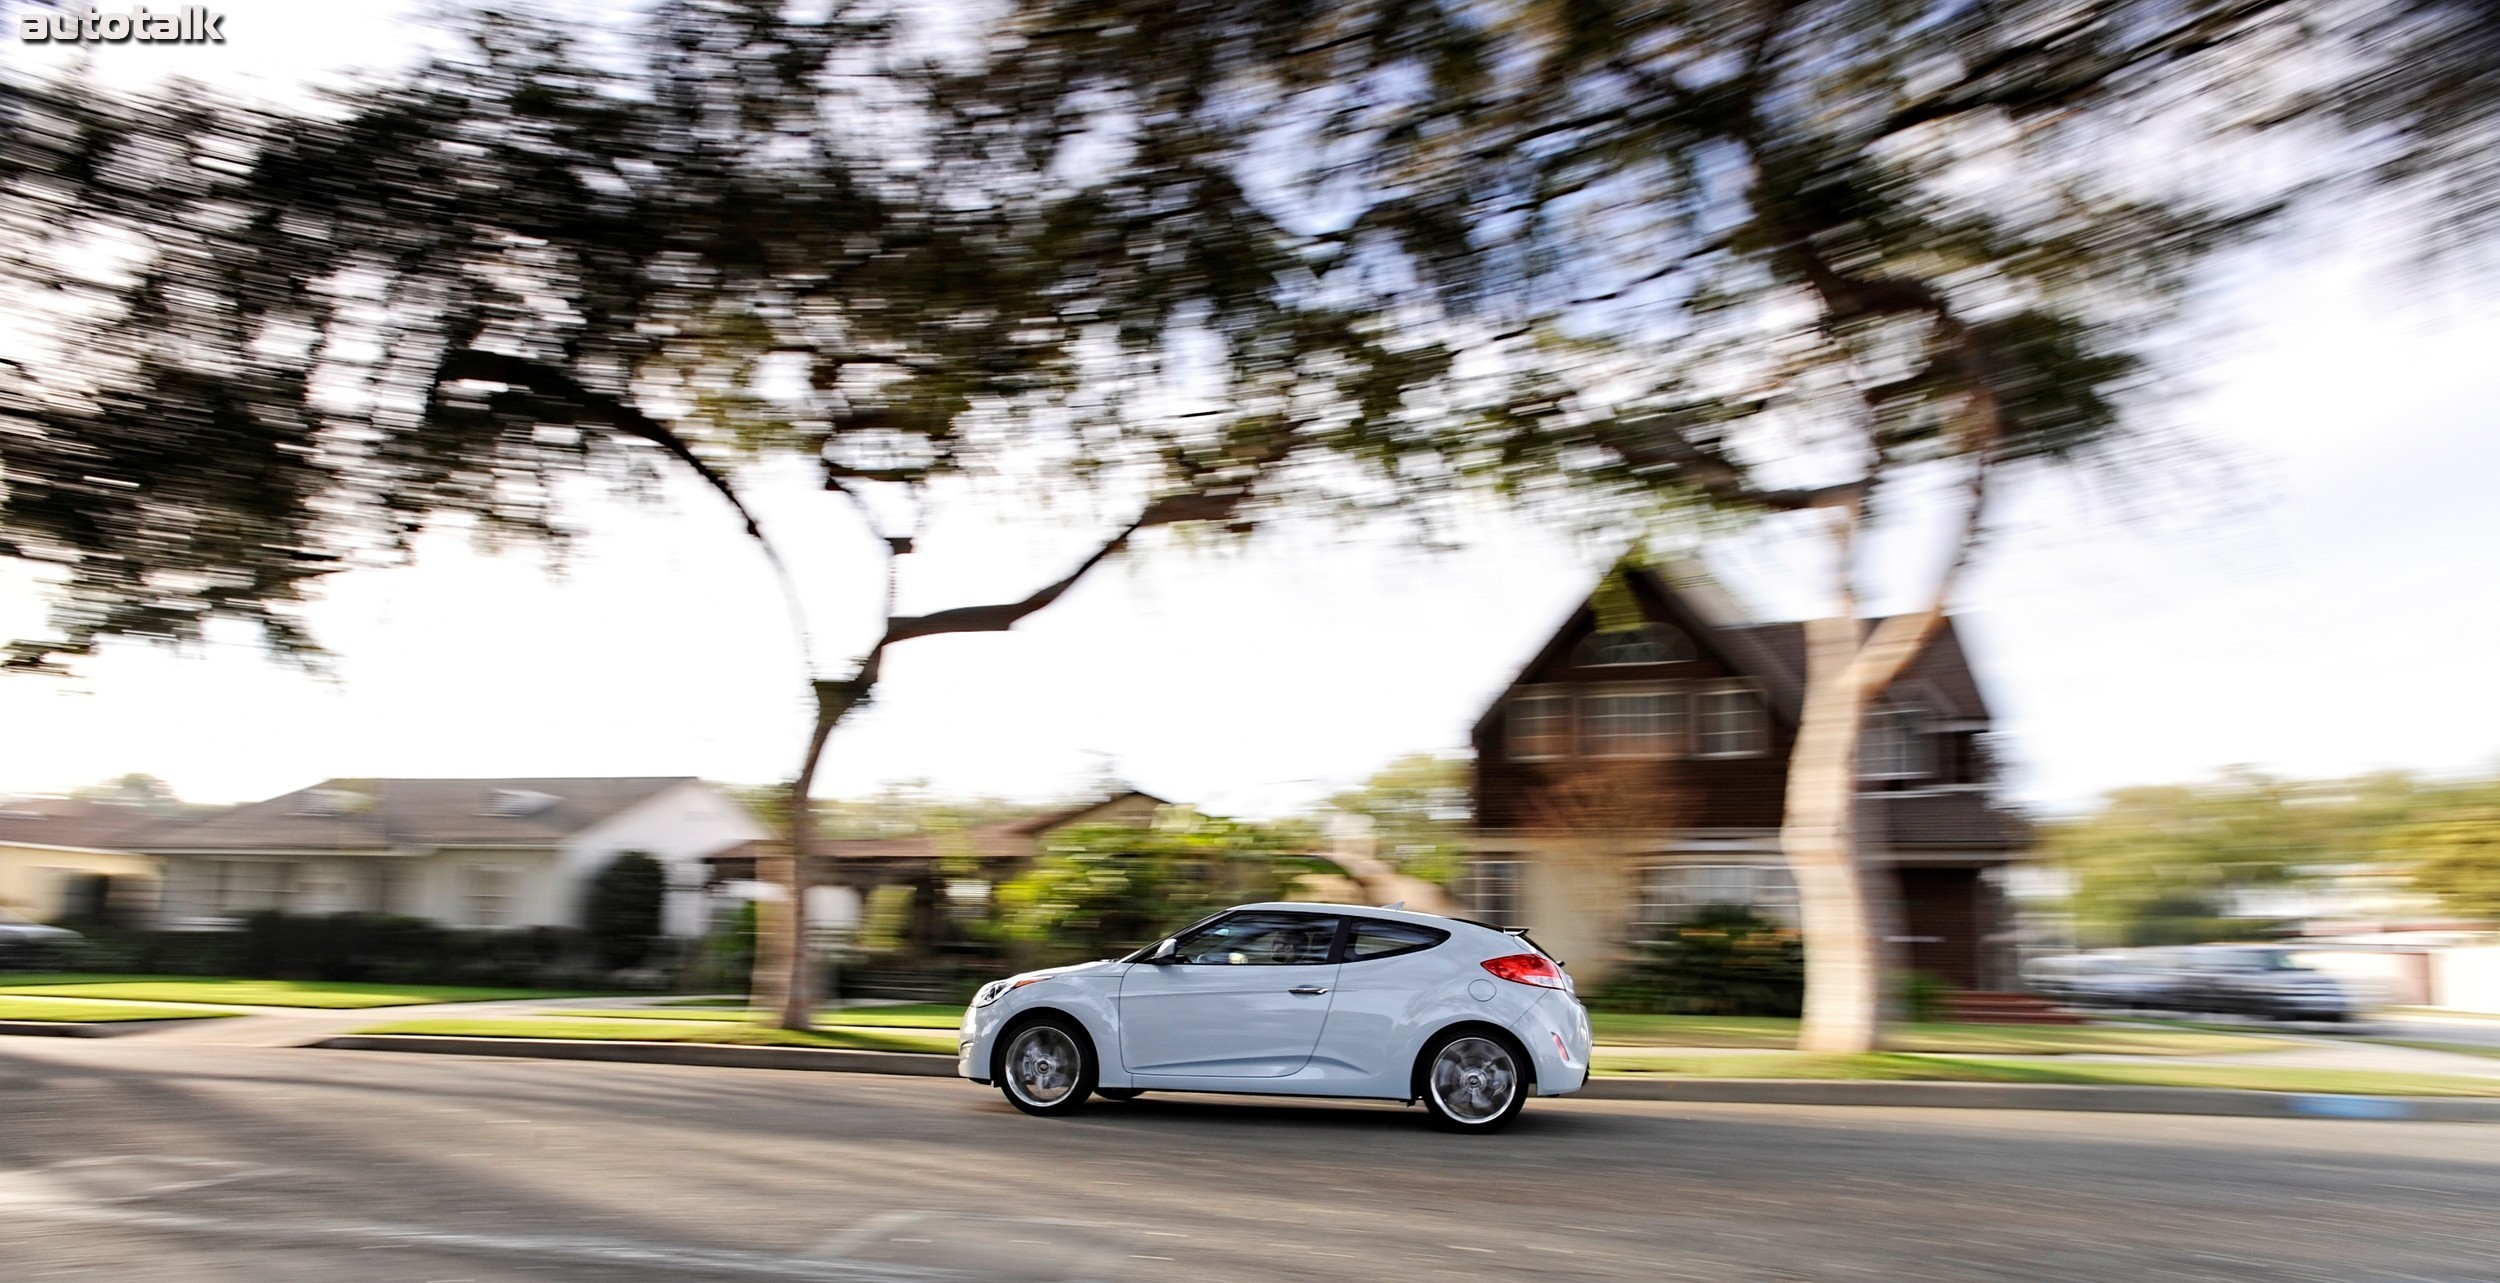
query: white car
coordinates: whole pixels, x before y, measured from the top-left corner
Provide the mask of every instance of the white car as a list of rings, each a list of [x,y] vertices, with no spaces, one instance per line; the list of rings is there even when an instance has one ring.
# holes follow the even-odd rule
[[[1579,1090],[1586,1081],[1591,1044],[1589,1018],[1562,966],[1520,934],[1462,920],[1394,909],[1303,903],[1261,903],[1226,910],[1123,959],[1029,972],[990,983],[978,991],[959,1028],[959,1073],[978,1084],[996,1084],[1019,1110],[1045,1116],[1074,1112],[1093,1094],[1124,1101],[1147,1091],[1215,1092],[1422,1101],[1436,1123],[1457,1131],[1490,1131],[1510,1122],[1530,1095],[1559,1096]]]

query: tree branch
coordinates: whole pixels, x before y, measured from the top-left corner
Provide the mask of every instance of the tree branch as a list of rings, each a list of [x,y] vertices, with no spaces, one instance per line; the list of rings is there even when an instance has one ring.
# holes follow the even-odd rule
[[[1862,501],[1870,484],[1865,478],[1826,486],[1765,489],[1752,485],[1744,468],[1716,447],[1695,442],[1665,415],[1651,415],[1617,431],[1597,430],[1595,439],[1636,470],[1667,471],[1721,503],[1785,511],[1847,506]]]
[[[2288,0],[2245,0],[2240,4],[2180,23],[2169,30],[2078,70],[2071,81],[2035,86],[2021,94],[1986,87],[1984,81],[2028,58],[2038,56],[2100,21],[2108,10],[2101,6],[2067,24],[2033,38],[2001,48],[1974,65],[1949,88],[1893,112],[1877,129],[1875,137],[1887,137],[1919,125],[1989,107],[2039,110],[2070,105],[2122,73],[2153,63],[2188,58],[2239,38],[2247,23],[2285,5]]]
[[[617,432],[652,443],[691,469],[736,510],[750,536],[767,544],[759,523],[730,482],[671,429],[620,398],[591,390],[565,370],[526,358],[465,347],[448,354],[436,372],[436,384],[463,381],[492,382],[523,389],[586,411]]]
[[[649,442],[689,468],[732,507],[771,566],[795,628],[803,662],[812,681],[815,673],[810,632],[790,568],[727,476],[697,454],[679,434],[624,399],[592,390],[561,368],[507,354],[465,347],[450,352],[436,369],[435,385],[463,381],[499,383],[561,402],[624,435]]]

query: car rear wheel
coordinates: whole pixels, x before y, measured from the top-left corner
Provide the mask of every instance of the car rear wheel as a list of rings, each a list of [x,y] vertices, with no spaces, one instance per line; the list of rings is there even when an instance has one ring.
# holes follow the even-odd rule
[[[1059,1015],[1044,1015],[1010,1030],[1002,1039],[994,1076],[1006,1098],[1018,1109],[1037,1116],[1060,1116],[1079,1110],[1094,1090],[1097,1072],[1090,1040],[1074,1021]]]
[[[1507,1040],[1484,1031],[1460,1029],[1437,1036],[1425,1049],[1420,1059],[1420,1096],[1435,1125],[1451,1131],[1488,1132],[1505,1126],[1522,1110],[1530,1083],[1524,1056]]]

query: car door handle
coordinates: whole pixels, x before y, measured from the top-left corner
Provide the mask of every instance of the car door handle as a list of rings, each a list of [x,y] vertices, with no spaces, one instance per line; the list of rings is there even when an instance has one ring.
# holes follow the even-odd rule
[[[1292,988],[1289,992],[1296,995],[1313,996],[1328,994],[1329,988],[1320,986],[1305,985]]]

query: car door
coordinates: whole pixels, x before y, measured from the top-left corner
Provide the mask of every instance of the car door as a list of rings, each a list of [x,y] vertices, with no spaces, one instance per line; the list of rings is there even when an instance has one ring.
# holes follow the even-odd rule
[[[1350,916],[1325,1034],[1314,1055],[1325,1071],[1346,1073],[1349,1085],[1368,1083],[1364,1091],[1394,1096],[1403,1092],[1413,1056],[1417,1019],[1465,979],[1456,978],[1452,960],[1438,948],[1450,940],[1451,931],[1420,924]],[[1482,1002],[1490,1018],[1508,1020],[1524,1002],[1502,992],[1503,1003]],[[1521,986],[1498,986],[1525,996],[1541,992]]]
[[[1124,976],[1119,996],[1121,1061],[1132,1074],[1190,1077],[1268,1078],[1290,1075],[1305,1066],[1326,1022],[1337,970],[1335,954],[1339,920],[1331,915],[1257,909],[1226,915],[1181,935],[1170,962],[1132,964]]]

